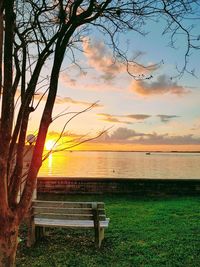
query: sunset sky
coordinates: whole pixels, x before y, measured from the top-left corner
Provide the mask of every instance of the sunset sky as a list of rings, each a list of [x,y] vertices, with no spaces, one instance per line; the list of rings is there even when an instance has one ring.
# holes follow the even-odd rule
[[[105,39],[94,31],[85,39],[82,47],[83,52],[75,51],[77,62],[81,67],[81,71],[77,66],[69,64],[68,53],[62,67],[62,71],[60,75],[58,95],[54,111],[54,117],[66,110],[66,112],[80,111],[86,108],[92,103],[99,101],[97,105],[92,110],[80,115],[69,123],[64,131],[65,141],[70,135],[76,137],[81,135],[94,136],[102,130],[112,127],[108,132],[95,141],[83,145],[78,149],[101,149],[124,150],[200,150],[200,64],[200,52],[192,50],[187,68],[195,71],[195,76],[185,73],[182,77],[174,78],[177,74],[176,67],[183,67],[184,54],[187,48],[183,37],[176,40],[176,49],[169,47],[170,35],[162,36],[162,23],[150,23],[146,29],[151,32],[145,37],[132,32],[122,35],[119,40],[121,48],[127,49],[130,57],[138,55],[137,62],[148,65],[160,63],[157,69],[151,70],[135,67],[134,73],[138,75],[144,74],[148,76],[152,75],[152,79],[142,80],[134,80],[126,71],[125,66],[120,63],[113,64],[111,49],[105,45]],[[53,122],[49,130],[48,139],[54,139],[61,130],[69,117],[61,117]],[[41,111],[40,107],[36,115],[30,119],[30,133],[34,133],[37,128],[36,122]],[[49,76],[48,67],[46,71]]]

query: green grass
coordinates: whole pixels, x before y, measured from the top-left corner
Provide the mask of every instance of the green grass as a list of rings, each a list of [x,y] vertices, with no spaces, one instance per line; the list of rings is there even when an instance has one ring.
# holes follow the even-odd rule
[[[17,256],[17,266],[38,267],[99,267],[158,267],[165,266],[174,267],[178,266],[189,267],[196,267],[200,266],[200,197],[171,198],[159,199],[146,198],[140,199],[129,196],[120,196],[115,195],[111,196],[60,196],[59,199],[66,200],[105,201],[107,214],[111,221],[108,228],[105,233],[105,239],[100,250],[96,249],[93,242],[93,231],[83,230],[51,229],[48,235],[45,239],[38,242],[31,248],[26,248],[24,238],[20,244]],[[59,197],[54,195],[50,199]]]

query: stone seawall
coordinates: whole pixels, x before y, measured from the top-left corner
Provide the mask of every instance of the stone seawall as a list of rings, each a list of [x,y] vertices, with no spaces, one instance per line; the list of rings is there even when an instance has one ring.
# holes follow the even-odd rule
[[[37,183],[37,193],[57,193],[80,194],[93,194],[116,193],[121,193],[139,195],[185,195],[200,195],[200,179],[131,179],[101,178],[77,178],[51,177],[53,178],[45,177],[39,177]]]

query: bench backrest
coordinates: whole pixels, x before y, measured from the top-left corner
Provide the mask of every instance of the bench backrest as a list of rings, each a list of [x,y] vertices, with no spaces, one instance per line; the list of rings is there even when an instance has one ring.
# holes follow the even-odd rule
[[[104,221],[106,220],[104,203],[102,202],[73,202],[53,201],[43,201],[37,200],[32,202],[32,215],[36,218],[46,218],[50,219],[69,220],[94,220],[94,216],[98,216],[98,220],[100,221]]]

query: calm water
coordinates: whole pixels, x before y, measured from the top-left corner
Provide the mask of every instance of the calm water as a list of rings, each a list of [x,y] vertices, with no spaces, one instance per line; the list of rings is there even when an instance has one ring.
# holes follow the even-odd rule
[[[108,178],[112,177],[117,178],[196,178],[194,179],[200,178],[200,153],[151,153],[151,156],[141,152],[61,152],[53,154],[44,162],[39,174],[39,176],[48,176],[53,177],[57,176],[66,177],[99,177]]]

